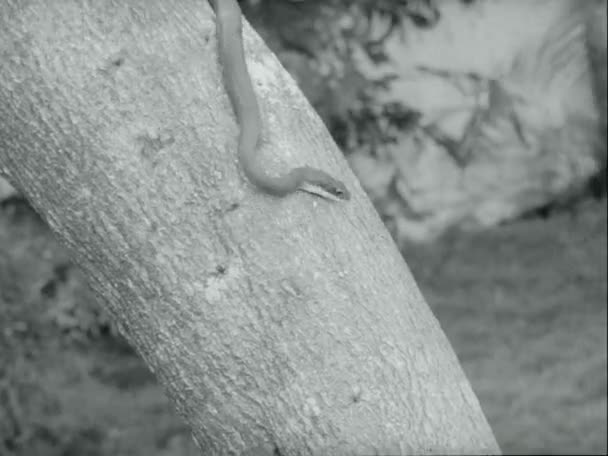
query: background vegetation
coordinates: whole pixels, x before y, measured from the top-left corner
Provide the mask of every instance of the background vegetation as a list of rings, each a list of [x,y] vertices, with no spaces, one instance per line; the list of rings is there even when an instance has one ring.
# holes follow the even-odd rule
[[[600,191],[598,199],[585,199],[563,210],[538,213],[482,233],[451,232],[430,246],[403,245],[402,253],[458,355],[504,452],[606,453],[606,378],[607,219],[606,200]],[[133,351],[125,344],[94,300],[80,273],[25,201],[15,197],[0,204],[0,455],[198,455],[185,426],[174,413],[156,382]],[[301,76],[305,92],[345,152],[364,147],[373,155],[377,147],[394,140],[393,133],[408,128],[417,115],[402,104],[379,104],[376,95],[385,88],[387,80],[366,80],[351,64],[354,43],[361,45],[375,62],[383,62],[382,36],[371,37],[365,24],[381,16],[393,27],[406,17],[423,26],[431,26],[437,18],[431,3],[388,0],[341,0],[296,2],[265,0],[243,5],[250,19],[274,50],[282,52],[284,62]],[[343,35],[334,25],[346,9],[361,24]]]

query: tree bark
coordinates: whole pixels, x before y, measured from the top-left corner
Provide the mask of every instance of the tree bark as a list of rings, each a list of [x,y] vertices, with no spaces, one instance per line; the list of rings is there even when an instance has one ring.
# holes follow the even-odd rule
[[[499,449],[479,405],[444,334],[426,304],[395,245],[322,124],[290,78],[256,34],[245,24],[245,50],[265,121],[265,142],[259,154],[273,174],[301,164],[320,166],[345,181],[355,197],[348,203],[334,204],[300,193],[279,200],[258,192],[240,175],[236,157],[237,128],[217,63],[214,16],[207,2],[150,0],[8,0],[0,4],[0,167],[68,248],[99,298],[162,384],[181,415],[188,422],[204,454],[238,454],[256,448],[282,455],[317,454],[498,453]]]

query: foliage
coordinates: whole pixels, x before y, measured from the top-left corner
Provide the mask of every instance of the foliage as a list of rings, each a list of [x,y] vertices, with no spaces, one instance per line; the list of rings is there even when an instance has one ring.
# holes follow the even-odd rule
[[[384,76],[373,78],[362,73],[357,63],[361,58],[377,66],[388,63],[388,58],[384,51],[384,44],[391,34],[396,33],[404,27],[432,27],[439,19],[439,13],[432,0],[368,0],[348,1],[344,0],[310,1],[261,0],[242,4],[248,18],[264,36],[270,47],[280,56],[293,52],[306,61],[307,69],[300,68],[293,73],[306,74],[300,82],[301,88],[325,122],[337,143],[345,153],[365,147],[372,155],[380,145],[395,142],[396,133],[412,126],[418,118],[418,114],[403,104],[395,102],[380,103],[381,95],[396,76]]]

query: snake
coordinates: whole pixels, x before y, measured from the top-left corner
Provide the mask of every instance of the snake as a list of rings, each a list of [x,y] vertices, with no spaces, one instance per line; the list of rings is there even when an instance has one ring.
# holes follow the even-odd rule
[[[296,167],[279,176],[270,175],[260,160],[257,152],[260,145],[263,125],[259,106],[245,59],[242,30],[242,12],[236,0],[212,0],[211,5],[215,11],[219,62],[222,68],[222,79],[239,127],[238,150],[238,160],[245,175],[254,186],[266,193],[274,196],[281,197],[291,194],[299,190],[331,200],[338,201],[350,200],[350,194],[345,185],[322,170],[308,166]]]

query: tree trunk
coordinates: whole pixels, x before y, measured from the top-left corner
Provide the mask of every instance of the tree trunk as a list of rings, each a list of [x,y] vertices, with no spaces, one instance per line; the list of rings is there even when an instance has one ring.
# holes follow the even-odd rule
[[[217,63],[214,16],[206,1],[113,0],[8,0],[0,4],[0,167],[68,248],[98,297],[163,385],[205,454],[238,454],[259,446],[280,455],[317,454],[495,453],[499,451],[488,424],[448,342],[424,300],[397,249],[322,124],[286,72],[246,23],[245,50],[265,121],[265,142],[260,154],[272,174],[302,164],[320,166],[345,181],[355,197],[347,203],[332,203],[299,193],[280,200],[257,192],[240,174],[236,157],[237,128]]]

